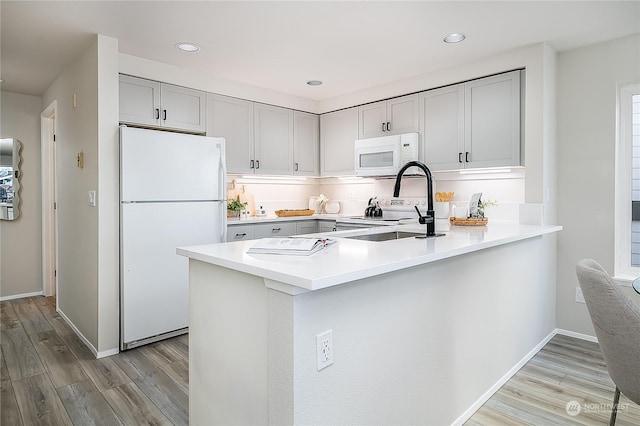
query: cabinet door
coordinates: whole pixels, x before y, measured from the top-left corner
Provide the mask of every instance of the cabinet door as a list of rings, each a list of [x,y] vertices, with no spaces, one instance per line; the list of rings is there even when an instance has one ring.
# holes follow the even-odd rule
[[[227,242],[247,240],[255,239],[254,226],[252,225],[229,225],[227,228]]]
[[[225,141],[227,172],[243,174],[253,173],[252,162],[254,158],[253,129],[253,102],[219,95],[207,94],[207,135],[214,137],[224,137]]]
[[[308,220],[304,221],[297,221],[296,224],[296,235],[309,234],[316,233],[318,225],[316,220]]]
[[[423,136],[423,143],[424,149],[420,159],[432,170],[455,170],[463,167],[464,135],[464,83],[448,87],[426,91],[419,95],[420,117],[420,131]]]
[[[158,127],[160,124],[160,83],[154,81],[123,75],[119,75],[119,119],[121,123],[137,124]]]
[[[294,156],[294,175],[319,176],[319,119],[318,115],[296,111],[294,111],[294,146],[293,150]]]
[[[355,107],[321,115],[320,121],[321,131],[320,162],[321,160],[321,176],[335,176],[354,175],[354,148],[355,140],[358,139],[358,107]]]
[[[386,105],[388,127],[386,134],[398,134],[418,132],[418,95],[409,95],[388,100]]]
[[[254,103],[254,130],[255,152],[255,174],[291,175],[293,171],[293,110],[258,103]]]
[[[358,127],[359,131],[358,135],[358,139],[362,139],[383,136],[389,134],[386,129],[387,124],[386,101],[381,101],[357,107],[358,109]]]
[[[336,223],[335,221],[321,220],[319,221],[318,222],[318,232],[323,233],[331,232],[335,231]]]
[[[206,116],[205,112],[206,104],[206,96],[205,92],[187,88],[165,84],[161,84],[161,114],[162,126],[167,128],[190,131],[200,133],[204,133],[206,129]]]
[[[508,166],[520,166],[520,71],[512,72],[465,83],[465,153],[469,152],[468,161],[464,163],[466,168],[474,168]]]
[[[296,226],[295,222],[282,222],[278,223],[271,223],[254,225],[255,238],[258,239],[263,238],[280,237],[284,237],[291,236],[296,234]]]

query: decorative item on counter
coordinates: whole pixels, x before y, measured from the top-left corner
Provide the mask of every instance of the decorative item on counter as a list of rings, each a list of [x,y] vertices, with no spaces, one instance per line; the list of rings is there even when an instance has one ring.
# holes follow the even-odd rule
[[[436,192],[435,195],[435,201],[438,202],[449,202],[453,199],[454,193],[455,192]]]
[[[253,194],[246,192],[246,185],[238,186],[235,179],[230,182],[231,189],[227,190],[227,199],[237,199],[239,202],[246,203],[246,208],[251,216],[255,214],[255,206]]]
[[[373,197],[369,199],[367,208],[365,209],[364,216],[367,217],[381,217],[383,216],[383,212],[380,206],[376,196]]]
[[[482,194],[483,193],[476,193],[472,195],[469,205],[469,217],[476,218],[478,218],[478,205],[479,205]]]
[[[316,206],[315,211],[319,214],[323,213],[323,210],[325,205],[329,200],[329,198],[325,195],[321,193],[317,198],[316,201]]]
[[[227,217],[236,217],[236,218],[240,216],[240,211],[245,209],[248,203],[246,202],[240,202],[240,200],[236,198],[231,198],[233,199],[228,199],[227,210]]]
[[[280,217],[299,216],[309,216],[314,214],[314,210],[310,209],[298,209],[288,210],[284,209],[286,210],[276,210],[275,212],[276,216]]]
[[[266,216],[266,210],[262,207],[264,206],[260,206],[258,210],[256,212],[256,216],[258,216],[262,217]]]
[[[330,201],[326,203],[324,207],[325,213],[334,214],[336,214],[340,212],[340,208],[341,208],[340,202],[334,201]]]
[[[241,210],[240,211],[240,218],[241,220],[245,220],[249,218],[250,216],[250,211],[248,210],[243,210],[245,209]]]
[[[450,218],[450,222],[452,225],[465,226],[486,226],[489,220],[484,215],[486,207],[497,206],[497,202],[492,200],[482,201],[481,198],[481,192],[473,195],[469,205],[469,217],[465,218],[455,216]]]

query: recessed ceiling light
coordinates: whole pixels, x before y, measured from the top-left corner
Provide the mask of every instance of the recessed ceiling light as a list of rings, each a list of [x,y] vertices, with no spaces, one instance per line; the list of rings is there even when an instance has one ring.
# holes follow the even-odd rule
[[[180,42],[176,44],[177,48],[183,51],[190,52],[196,52],[200,50],[200,47],[194,44],[186,42]]]
[[[443,41],[446,43],[458,43],[466,39],[466,35],[465,35],[461,33],[452,33],[444,37]]]
[[[312,86],[318,86],[323,84],[322,81],[318,80],[309,80],[311,81],[307,81],[307,85]]]

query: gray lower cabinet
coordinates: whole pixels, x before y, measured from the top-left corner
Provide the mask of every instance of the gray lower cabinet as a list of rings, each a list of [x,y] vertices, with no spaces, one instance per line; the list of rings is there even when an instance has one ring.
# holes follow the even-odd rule
[[[319,232],[325,233],[335,231],[335,220],[307,220],[274,222],[254,224],[229,225],[227,229],[227,242],[274,237],[284,237],[296,235],[312,234]]]
[[[299,221],[295,222],[296,226],[296,235],[299,235],[316,233],[318,228],[317,221],[315,220],[307,220],[303,221]]]
[[[227,231],[227,242],[239,241],[246,240],[250,240],[255,238],[254,225],[235,225],[233,226],[228,226]]]
[[[318,231],[316,232],[324,233],[328,232],[332,232],[336,230],[336,221],[332,220],[319,220],[317,224],[318,224]]]
[[[296,222],[277,222],[275,223],[270,223],[258,224],[254,225],[254,238],[258,239],[263,238],[280,237],[284,237],[291,236],[296,234]]]

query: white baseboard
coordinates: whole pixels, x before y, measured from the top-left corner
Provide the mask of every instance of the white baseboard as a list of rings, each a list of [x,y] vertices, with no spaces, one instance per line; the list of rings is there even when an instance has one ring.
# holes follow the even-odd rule
[[[452,426],[461,426],[488,400],[513,376],[532,358],[557,334],[557,329],[554,330],[539,343],[517,363],[499,380],[492,386],[473,404],[452,423]]]
[[[104,351],[98,352],[97,350],[91,343],[79,330],[64,313],[62,310],[58,310],[58,313],[69,326],[91,351],[96,357],[98,359],[109,356],[119,353],[119,348],[111,349]]]
[[[0,297],[0,301],[4,301],[16,299],[29,297],[36,296],[42,296],[44,291],[40,291],[38,292],[27,293],[8,296]]]
[[[597,337],[589,335],[562,329],[555,329],[556,334],[559,334],[567,336],[596,343],[598,343],[598,341]]]

